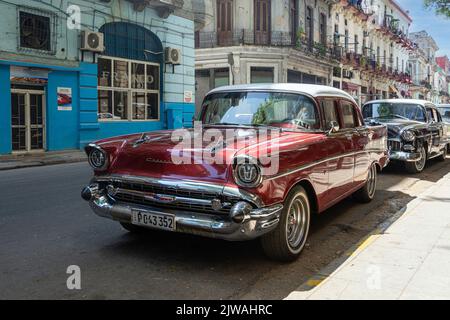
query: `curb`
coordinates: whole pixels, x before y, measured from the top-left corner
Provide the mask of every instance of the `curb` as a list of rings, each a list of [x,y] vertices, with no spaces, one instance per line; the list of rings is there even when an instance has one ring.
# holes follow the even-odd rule
[[[34,167],[39,167],[51,165],[63,164],[68,163],[66,164],[73,163],[77,163],[86,161],[86,158],[74,158],[76,159],[62,160],[41,161],[26,163],[21,163],[9,166],[10,167],[1,167],[1,164],[0,167],[0,171],[5,171],[18,169]]]
[[[313,276],[307,280],[295,290],[283,299],[286,300],[290,300],[289,297],[295,292],[301,291],[304,292],[313,290],[330,278],[331,275],[335,272],[349,259],[357,256],[367,247],[375,241],[379,237],[394,223],[404,215],[407,210],[412,210],[424,201],[422,197],[430,192],[435,188],[442,184],[444,179],[450,179],[450,174],[445,176],[440,180],[436,182],[434,186],[418,195],[415,199],[410,202],[392,216],[378,225],[374,230],[369,233],[360,241],[345,251],[343,255],[337,258],[330,263]]]

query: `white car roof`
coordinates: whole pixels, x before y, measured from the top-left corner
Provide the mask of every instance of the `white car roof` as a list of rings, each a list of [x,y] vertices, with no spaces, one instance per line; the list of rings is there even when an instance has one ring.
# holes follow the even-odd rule
[[[210,91],[208,94],[215,93],[235,91],[265,91],[263,90],[272,91],[286,91],[296,93],[309,95],[313,97],[339,97],[348,99],[352,101],[357,104],[353,97],[351,95],[344,91],[333,87],[320,85],[301,84],[287,83],[281,83],[273,84],[270,83],[266,84],[251,84],[228,86],[219,87]]]
[[[410,99],[383,99],[381,100],[377,100],[369,101],[364,104],[365,105],[372,103],[397,103],[412,104],[416,104],[424,106],[427,104],[430,105],[428,104],[435,105],[431,102],[426,100]]]

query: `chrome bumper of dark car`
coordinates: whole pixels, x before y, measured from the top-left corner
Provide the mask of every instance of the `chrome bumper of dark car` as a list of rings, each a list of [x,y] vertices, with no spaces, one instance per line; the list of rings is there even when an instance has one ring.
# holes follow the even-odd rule
[[[410,162],[415,162],[421,160],[421,154],[416,152],[412,152],[394,151],[390,151],[389,154],[389,159],[392,160]]]
[[[176,226],[176,232],[192,234],[232,241],[241,241],[254,239],[271,231],[278,225],[280,214],[283,208],[281,204],[265,207],[259,199],[238,189],[214,185],[209,189],[207,184],[192,182],[182,182],[176,183],[176,190],[172,189],[172,194],[167,195],[135,190],[119,190],[112,187],[114,179],[123,181],[123,177],[107,177],[93,180],[90,185],[83,190],[82,197],[88,201],[93,211],[99,216],[125,223],[132,223],[132,211],[142,211],[171,214],[175,216]],[[173,196],[173,193],[186,195],[186,190],[207,192],[214,190],[213,194],[235,200],[231,203],[222,202],[221,207],[215,214],[205,209],[213,206],[218,199],[209,199],[205,196],[201,199],[182,196]],[[145,179],[146,185],[157,186],[166,185],[174,182],[164,180],[155,181],[144,178],[134,179],[130,177],[126,177],[128,181],[141,181]],[[138,197],[139,202],[128,202],[117,200],[119,194],[127,194]],[[171,201],[171,205],[155,202],[148,204],[140,202],[141,199],[146,199],[146,193],[151,201]],[[131,201],[137,201],[133,197]],[[221,190],[221,193],[214,193]],[[192,208],[187,206],[192,204]],[[193,211],[198,207],[198,211]]]

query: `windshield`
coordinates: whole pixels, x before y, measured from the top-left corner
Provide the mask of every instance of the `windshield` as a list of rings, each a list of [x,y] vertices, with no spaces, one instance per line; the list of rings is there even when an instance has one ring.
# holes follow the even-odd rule
[[[371,103],[364,106],[363,111],[363,115],[365,119],[395,118],[403,119],[408,120],[413,120],[421,122],[426,122],[426,117],[422,106],[416,104],[400,103],[390,103],[382,102],[380,103]]]
[[[445,122],[450,122],[450,106],[448,107],[439,107],[438,109],[441,114],[442,117]]]
[[[286,93],[272,92],[235,92],[231,93],[220,93],[209,95],[205,100],[202,109],[202,123],[208,125],[229,125],[252,126],[271,126],[289,129],[295,129],[312,130],[320,128],[319,119],[315,105],[311,99],[303,95]]]

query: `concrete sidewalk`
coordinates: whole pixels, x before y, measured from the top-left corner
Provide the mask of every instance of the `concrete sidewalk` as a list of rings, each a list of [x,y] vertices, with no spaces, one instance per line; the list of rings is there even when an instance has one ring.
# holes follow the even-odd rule
[[[8,170],[29,167],[42,166],[47,165],[78,162],[87,161],[86,155],[83,151],[79,150],[67,150],[69,151],[55,152],[42,152],[30,154],[12,155],[8,155],[0,156],[0,170]]]
[[[286,300],[297,300],[348,299],[352,300],[373,299],[450,299],[450,173],[416,199],[411,202],[399,213],[360,244],[351,250],[342,258],[334,262],[287,297]]]

